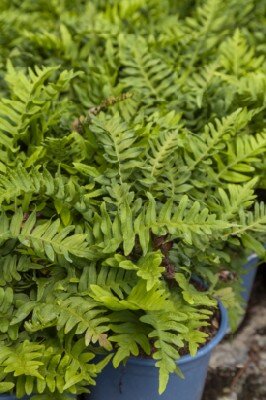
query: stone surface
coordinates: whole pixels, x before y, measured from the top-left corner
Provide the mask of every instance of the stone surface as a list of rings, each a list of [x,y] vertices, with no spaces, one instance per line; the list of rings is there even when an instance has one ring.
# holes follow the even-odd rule
[[[264,265],[259,273],[255,283],[252,295],[245,319],[237,334],[227,336],[224,340],[216,349],[213,353],[210,364],[204,395],[202,400],[266,400],[266,290],[265,273],[266,269]]]

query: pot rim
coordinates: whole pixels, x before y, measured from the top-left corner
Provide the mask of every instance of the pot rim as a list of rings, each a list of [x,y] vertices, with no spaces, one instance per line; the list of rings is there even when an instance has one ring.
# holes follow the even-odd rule
[[[221,315],[221,321],[220,326],[215,336],[204,346],[197,352],[195,356],[186,355],[177,360],[176,363],[178,366],[192,362],[201,358],[205,356],[209,353],[216,347],[226,334],[228,327],[228,318],[227,311],[219,300],[218,303]],[[137,357],[130,357],[127,362],[128,364],[132,364],[145,366],[149,367],[151,366],[155,367],[156,360]]]
[[[252,253],[247,257],[247,261],[245,265],[249,264],[251,261],[254,262],[258,262],[260,259],[258,255],[254,252]]]

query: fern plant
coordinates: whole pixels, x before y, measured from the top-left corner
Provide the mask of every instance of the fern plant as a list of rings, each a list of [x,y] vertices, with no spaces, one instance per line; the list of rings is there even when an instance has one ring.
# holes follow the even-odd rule
[[[258,232],[265,232],[265,208],[263,204],[255,206],[254,212],[250,211],[255,200],[254,189],[256,182],[235,184],[213,191],[214,180],[219,174],[217,159],[220,149],[226,149],[228,137],[236,135],[236,129],[243,129],[251,118],[248,110],[244,109],[213,125],[207,124],[201,135],[207,139],[200,154],[195,143],[200,143],[200,135],[193,136],[181,123],[180,118],[172,113],[159,118],[128,122],[118,115],[107,112],[89,116],[82,126],[83,145],[88,149],[82,162],[77,163],[72,148],[68,152],[68,158],[72,158],[72,165],[63,165],[54,175],[55,163],[45,155],[46,138],[42,138],[42,144],[27,141],[35,121],[28,119],[22,144],[25,157],[38,149],[42,157],[33,159],[24,168],[21,164],[22,154],[19,148],[13,150],[1,174],[1,225],[2,301],[3,391],[14,387],[14,377],[21,374],[12,365],[12,353],[32,346],[33,358],[29,355],[29,373],[25,373],[16,383],[17,396],[37,392],[40,399],[43,393],[83,392],[85,385],[94,383],[94,378],[110,357],[100,364],[86,364],[86,372],[81,365],[64,377],[62,369],[56,370],[52,379],[44,361],[49,354],[61,363],[56,353],[60,343],[66,353],[65,365],[71,365],[71,355],[77,345],[80,350],[78,360],[91,360],[98,346],[114,353],[113,362],[116,366],[130,355],[137,356],[142,352],[154,354],[160,373],[159,391],[164,392],[169,374],[177,370],[176,362],[183,347],[187,347],[193,355],[200,344],[205,342],[207,334],[198,330],[200,326],[208,325],[217,296],[232,304],[232,292],[221,290],[218,279],[220,262],[230,262],[221,244],[231,240],[234,244],[247,243],[258,247],[257,239],[247,239]],[[200,293],[193,285],[193,274],[200,275],[211,284],[208,292]],[[51,126],[44,134],[53,139],[54,131]],[[263,154],[263,148],[255,152],[257,163]],[[58,332],[58,344],[52,344],[54,332]],[[172,178],[176,180],[174,190],[168,190]],[[173,120],[177,125],[177,131],[168,127]],[[233,203],[235,191],[239,192],[237,205]],[[92,353],[82,355],[89,344]],[[175,176],[179,168],[183,175],[182,179]],[[46,166],[41,165],[44,156],[47,160]],[[202,176],[208,178],[202,187]],[[17,104],[17,100],[10,100],[10,105]],[[46,83],[39,82],[40,87],[45,87]],[[162,136],[161,125],[166,130]],[[14,165],[12,173],[9,165]]]
[[[234,279],[221,279],[222,271],[230,271],[233,254],[246,247],[265,258],[266,216],[265,203],[257,200],[257,189],[265,189],[265,49],[261,35],[264,18],[260,15],[260,1],[248,0],[244,7],[236,0],[187,1],[179,5],[170,0],[153,0],[76,2],[75,7],[68,0],[46,3],[26,0],[18,10],[16,1],[2,2],[0,20],[4,34],[0,44],[0,72],[3,79],[0,85],[0,359],[0,392],[14,391],[19,398],[26,394],[37,400],[58,399],[88,391],[103,367],[110,361],[116,367],[132,356],[153,357],[159,370],[159,393],[164,392],[170,373],[179,372],[176,362],[185,350],[193,355],[208,339],[208,334],[200,328],[208,326],[217,306],[217,299],[221,299],[233,315],[241,311],[238,297],[240,282]],[[194,281],[194,275],[204,280],[208,289],[200,291]],[[100,363],[94,360],[97,353],[106,354]],[[260,16],[258,28],[254,16]]]

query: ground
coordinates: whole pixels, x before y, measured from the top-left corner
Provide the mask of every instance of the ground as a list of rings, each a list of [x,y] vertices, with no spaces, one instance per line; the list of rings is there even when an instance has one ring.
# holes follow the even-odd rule
[[[210,364],[204,395],[202,400],[266,400],[266,266],[264,265],[259,270],[250,301],[246,316],[237,333],[233,335],[228,335],[213,353]]]

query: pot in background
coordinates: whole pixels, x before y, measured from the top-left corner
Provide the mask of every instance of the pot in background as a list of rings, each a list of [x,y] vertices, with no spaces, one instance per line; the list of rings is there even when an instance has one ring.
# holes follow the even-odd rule
[[[242,282],[241,287],[242,285],[241,295],[243,302],[242,301],[243,313],[239,317],[234,327],[233,331],[237,330],[244,320],[246,313],[252,290],[258,267],[259,257],[254,253],[247,257],[246,263],[243,265],[242,270],[240,277]],[[227,334],[232,332],[230,324],[229,324]]]
[[[158,394],[158,368],[155,367],[155,361],[150,359],[134,358],[130,358],[125,366],[121,366],[115,370],[111,363],[101,372],[96,381],[96,386],[91,389],[91,394],[86,397],[89,400],[200,400],[204,389],[209,361],[212,351],[222,339],[226,332],[227,328],[227,312],[223,306],[219,304],[221,315],[221,322],[220,327],[216,335],[209,343],[199,350],[196,356],[192,357],[188,355],[181,357],[177,363],[184,375],[185,379],[180,378],[174,374],[170,375],[169,382],[165,392],[161,395]]]
[[[244,270],[241,276],[242,280],[242,285],[243,289],[241,295],[246,304],[249,301],[253,285],[258,267],[259,260],[258,256],[254,253],[247,258],[247,262],[246,263],[243,267]]]

